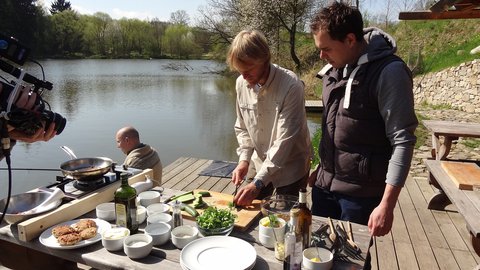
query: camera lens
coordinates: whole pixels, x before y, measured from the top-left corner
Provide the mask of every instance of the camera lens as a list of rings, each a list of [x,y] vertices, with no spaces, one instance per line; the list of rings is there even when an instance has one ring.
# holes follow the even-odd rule
[[[49,128],[48,127],[52,122],[55,123],[55,130],[57,135],[61,134],[63,131],[66,125],[67,120],[59,114],[51,111],[45,110],[44,109],[44,114],[46,122],[45,124],[45,128]]]

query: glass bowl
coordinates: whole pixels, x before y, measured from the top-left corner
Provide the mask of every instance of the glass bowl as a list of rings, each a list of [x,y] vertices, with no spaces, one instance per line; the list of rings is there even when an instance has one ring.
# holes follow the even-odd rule
[[[228,236],[232,231],[234,227],[234,226],[233,222],[230,226],[222,228],[210,229],[200,227],[197,223],[197,227],[202,236]]]
[[[290,215],[290,211],[298,202],[299,197],[290,195],[273,195],[262,200],[261,211],[264,216],[267,216],[272,214],[285,220],[285,221],[289,221]]]

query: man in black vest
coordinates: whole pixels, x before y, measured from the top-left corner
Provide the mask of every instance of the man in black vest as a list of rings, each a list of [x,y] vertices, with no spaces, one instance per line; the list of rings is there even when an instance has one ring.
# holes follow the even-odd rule
[[[378,28],[363,28],[363,18],[358,10],[343,3],[334,3],[318,12],[310,25],[316,46],[320,53],[320,58],[330,63],[317,74],[323,81],[323,91],[322,96],[324,107],[322,123],[322,136],[319,149],[320,163],[317,169],[310,177],[309,182],[312,187],[312,214],[346,220],[367,225],[372,236],[383,236],[391,230],[393,219],[393,211],[408,174],[416,139],[414,132],[418,124],[414,109],[411,72],[405,64],[396,54],[396,44],[393,38]]]

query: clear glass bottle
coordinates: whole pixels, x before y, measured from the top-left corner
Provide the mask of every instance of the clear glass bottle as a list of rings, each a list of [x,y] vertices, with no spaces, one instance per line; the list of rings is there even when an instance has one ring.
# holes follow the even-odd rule
[[[116,225],[128,228],[131,234],[138,232],[137,212],[136,199],[137,195],[135,189],[129,185],[128,180],[128,173],[124,172],[120,174],[121,186],[115,191],[114,198],[115,205]]]
[[[183,225],[183,218],[181,212],[181,202],[180,202],[177,200],[175,200],[175,201],[172,205],[173,222],[173,226],[172,229],[179,226]]]
[[[283,270],[300,270],[302,262],[303,256],[303,244],[302,235],[297,233],[296,229],[299,215],[299,210],[295,208],[290,211],[290,220],[289,231],[285,235],[284,243],[285,253],[285,257],[283,265]]]
[[[302,235],[303,241],[303,249],[309,248],[311,239],[312,216],[311,210],[308,208],[307,201],[307,193],[305,189],[300,189],[299,194],[299,204],[297,208],[299,212],[297,224],[297,233]]]

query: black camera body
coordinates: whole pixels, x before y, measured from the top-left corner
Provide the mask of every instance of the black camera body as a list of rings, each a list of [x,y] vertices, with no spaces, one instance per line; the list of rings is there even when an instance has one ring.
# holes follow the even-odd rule
[[[17,78],[17,81],[8,82],[0,82],[2,86],[2,90],[0,94],[0,112],[6,112],[7,123],[16,129],[28,135],[33,135],[41,128],[47,128],[51,123],[55,123],[55,130],[57,135],[62,132],[66,124],[66,119],[59,114],[47,109],[45,105],[49,105],[42,99],[41,94],[44,89],[51,90],[53,86],[50,82],[39,79],[10,64],[1,58],[6,59],[19,66],[23,66],[29,55],[30,49],[20,44],[16,39],[0,34],[0,69],[9,74]],[[35,112],[18,108],[14,105],[18,98],[18,93],[15,88],[21,87],[23,82],[31,85],[30,91],[38,93],[35,102],[37,108]]]

